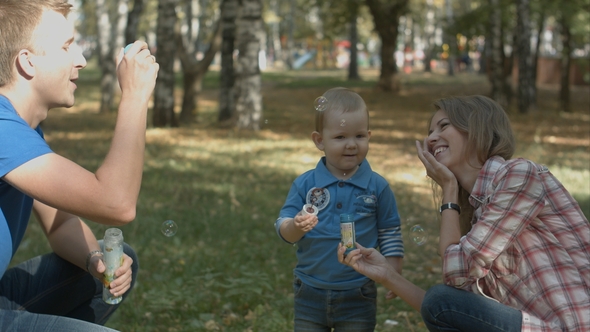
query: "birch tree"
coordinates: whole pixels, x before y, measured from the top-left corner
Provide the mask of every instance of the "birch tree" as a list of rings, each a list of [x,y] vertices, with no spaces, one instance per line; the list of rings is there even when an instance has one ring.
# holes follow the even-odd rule
[[[237,118],[237,127],[242,129],[259,130],[262,116],[261,77],[259,65],[259,55],[261,48],[261,43],[264,39],[264,28],[262,18],[262,0],[242,0],[236,21],[237,43],[238,56],[236,61],[235,72],[235,110]]]
[[[395,75],[397,71],[394,56],[398,34],[398,29],[400,16],[406,12],[409,0],[397,0],[393,1],[373,0],[365,0],[373,17],[375,28],[381,39],[381,48],[380,52],[381,62],[381,70],[379,80],[377,84],[378,88],[384,91],[399,91],[399,85]]]
[[[133,0],[133,6],[132,10],[128,12],[127,23],[125,33],[125,44],[129,44],[134,42],[137,38],[139,22],[140,22],[141,15],[143,11],[145,6],[144,4],[144,0]]]
[[[571,70],[572,37],[569,19],[567,11],[563,10],[559,18],[561,33],[562,44],[561,61],[560,95],[560,104],[564,112],[571,112],[570,95],[570,68]]]
[[[354,1],[349,1],[350,15],[349,29],[350,47],[350,58],[348,74],[348,80],[360,80],[359,70],[358,65],[358,50],[357,46],[358,42],[358,28],[357,21],[358,17],[359,5]]]
[[[235,80],[233,54],[234,53],[236,33],[236,19],[238,12],[238,0],[223,0],[221,6],[222,33],[221,56],[220,84],[219,107],[219,115],[218,120],[223,123],[229,121],[234,116],[234,84]]]
[[[158,15],[156,32],[157,48],[156,55],[157,61],[160,67],[154,92],[154,98],[153,117],[152,122],[154,127],[179,126],[174,111],[174,88],[175,84],[174,69],[174,65],[176,49],[174,30],[177,18],[175,9],[179,0],[159,0],[158,7]]]
[[[178,48],[178,55],[182,66],[183,80],[183,95],[182,106],[180,114],[180,122],[186,124],[191,123],[196,121],[198,96],[202,89],[202,81],[207,72],[209,67],[220,48],[221,44],[221,23],[217,17],[217,23],[214,23],[214,33],[209,35],[208,48],[201,59],[197,59],[200,44],[207,34],[203,33],[202,27],[205,26],[205,5],[202,0],[187,0],[184,4],[183,16],[180,21],[179,30],[176,36],[176,41]]]
[[[533,58],[531,52],[531,36],[530,5],[529,0],[517,0],[517,44],[518,66],[518,108],[520,113],[527,113],[530,107],[534,105],[536,91],[533,71],[535,67],[533,63]]]
[[[506,91],[506,81],[504,71],[504,63],[502,45],[502,12],[499,0],[489,0],[490,22],[490,31],[491,65],[491,84],[492,86],[491,97],[503,107],[506,109],[508,106],[508,97]]]
[[[128,8],[126,0],[118,0],[111,2],[104,0],[96,0],[96,12],[97,34],[98,62],[101,72],[101,92],[99,112],[104,113],[113,111],[114,96],[115,90],[118,88],[116,74],[115,54],[123,47],[124,41],[123,37],[125,31]]]

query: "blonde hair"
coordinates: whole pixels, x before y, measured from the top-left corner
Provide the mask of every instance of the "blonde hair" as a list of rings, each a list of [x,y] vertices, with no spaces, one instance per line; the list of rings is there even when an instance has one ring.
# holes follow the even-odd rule
[[[315,131],[322,133],[324,126],[324,119],[327,113],[332,113],[336,112],[343,113],[360,111],[367,113],[367,126],[369,126],[369,117],[366,105],[363,99],[355,92],[349,89],[341,87],[333,88],[327,91],[322,95],[326,100],[323,110],[316,110],[315,121]]]
[[[33,33],[40,22],[45,11],[51,10],[67,16],[71,9],[72,5],[65,0],[1,0],[0,11],[0,87],[10,84],[14,79],[14,62],[19,51],[23,49],[34,49],[33,40]]]
[[[440,99],[434,102],[435,109],[444,111],[451,124],[460,132],[467,136],[467,144],[465,152],[466,156],[476,155],[478,161],[482,166],[491,156],[499,156],[507,160],[512,158],[515,148],[515,139],[509,119],[503,108],[495,101],[485,96],[475,95],[471,96],[452,97]],[[462,234],[466,234],[471,227],[471,220],[474,212],[468,201],[469,193],[459,185],[459,204],[461,208],[461,226]]]

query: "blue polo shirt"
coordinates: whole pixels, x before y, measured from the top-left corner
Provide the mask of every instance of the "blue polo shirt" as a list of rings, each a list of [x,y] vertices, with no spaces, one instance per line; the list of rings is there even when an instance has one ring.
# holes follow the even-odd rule
[[[296,242],[298,263],[293,273],[306,284],[317,288],[339,290],[361,287],[369,279],[350,268],[338,262],[336,249],[341,239],[339,215],[345,213],[354,214],[356,237],[356,241],[365,247],[376,248],[380,245],[378,240],[380,231],[393,234],[395,238],[389,238],[388,243],[391,252],[389,256],[403,256],[403,246],[400,229],[400,220],[394,195],[388,183],[383,177],[372,171],[368,161],[364,160],[357,171],[350,179],[342,181],[333,176],[325,166],[325,157],[322,157],[315,169],[308,171],[297,178],[293,183],[275,225],[276,230],[279,235],[280,226],[286,219],[293,218],[302,208],[304,204],[314,204],[318,209],[318,225]]]
[[[44,139],[40,128],[32,129],[18,114],[8,99],[0,94],[0,279],[4,273],[19,245],[26,230],[32,209],[33,199],[5,182],[3,177],[8,173],[19,166],[41,155],[52,152]]]

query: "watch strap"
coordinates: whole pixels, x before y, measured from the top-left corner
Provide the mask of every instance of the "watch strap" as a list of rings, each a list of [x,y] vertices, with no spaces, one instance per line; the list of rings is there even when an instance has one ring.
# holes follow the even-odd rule
[[[447,209],[452,209],[456,210],[460,215],[461,211],[461,210],[459,205],[451,202],[450,202],[443,204],[439,209],[439,213],[443,213],[441,212]]]

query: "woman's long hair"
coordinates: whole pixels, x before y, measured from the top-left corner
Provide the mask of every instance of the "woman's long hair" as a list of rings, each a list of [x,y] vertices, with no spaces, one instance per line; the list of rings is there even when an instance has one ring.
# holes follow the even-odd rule
[[[512,158],[515,148],[515,139],[509,119],[503,108],[495,101],[485,96],[476,95],[470,96],[451,97],[440,99],[434,102],[435,111],[444,110],[451,124],[461,133],[467,135],[467,144],[465,152],[466,156],[476,155],[478,161],[482,166],[491,156],[499,156],[507,160]],[[468,203],[469,193],[459,185],[459,204],[462,212],[460,216],[461,234],[465,235],[471,228],[473,213],[473,207]],[[442,195],[439,189],[434,191],[435,201],[441,203]]]

